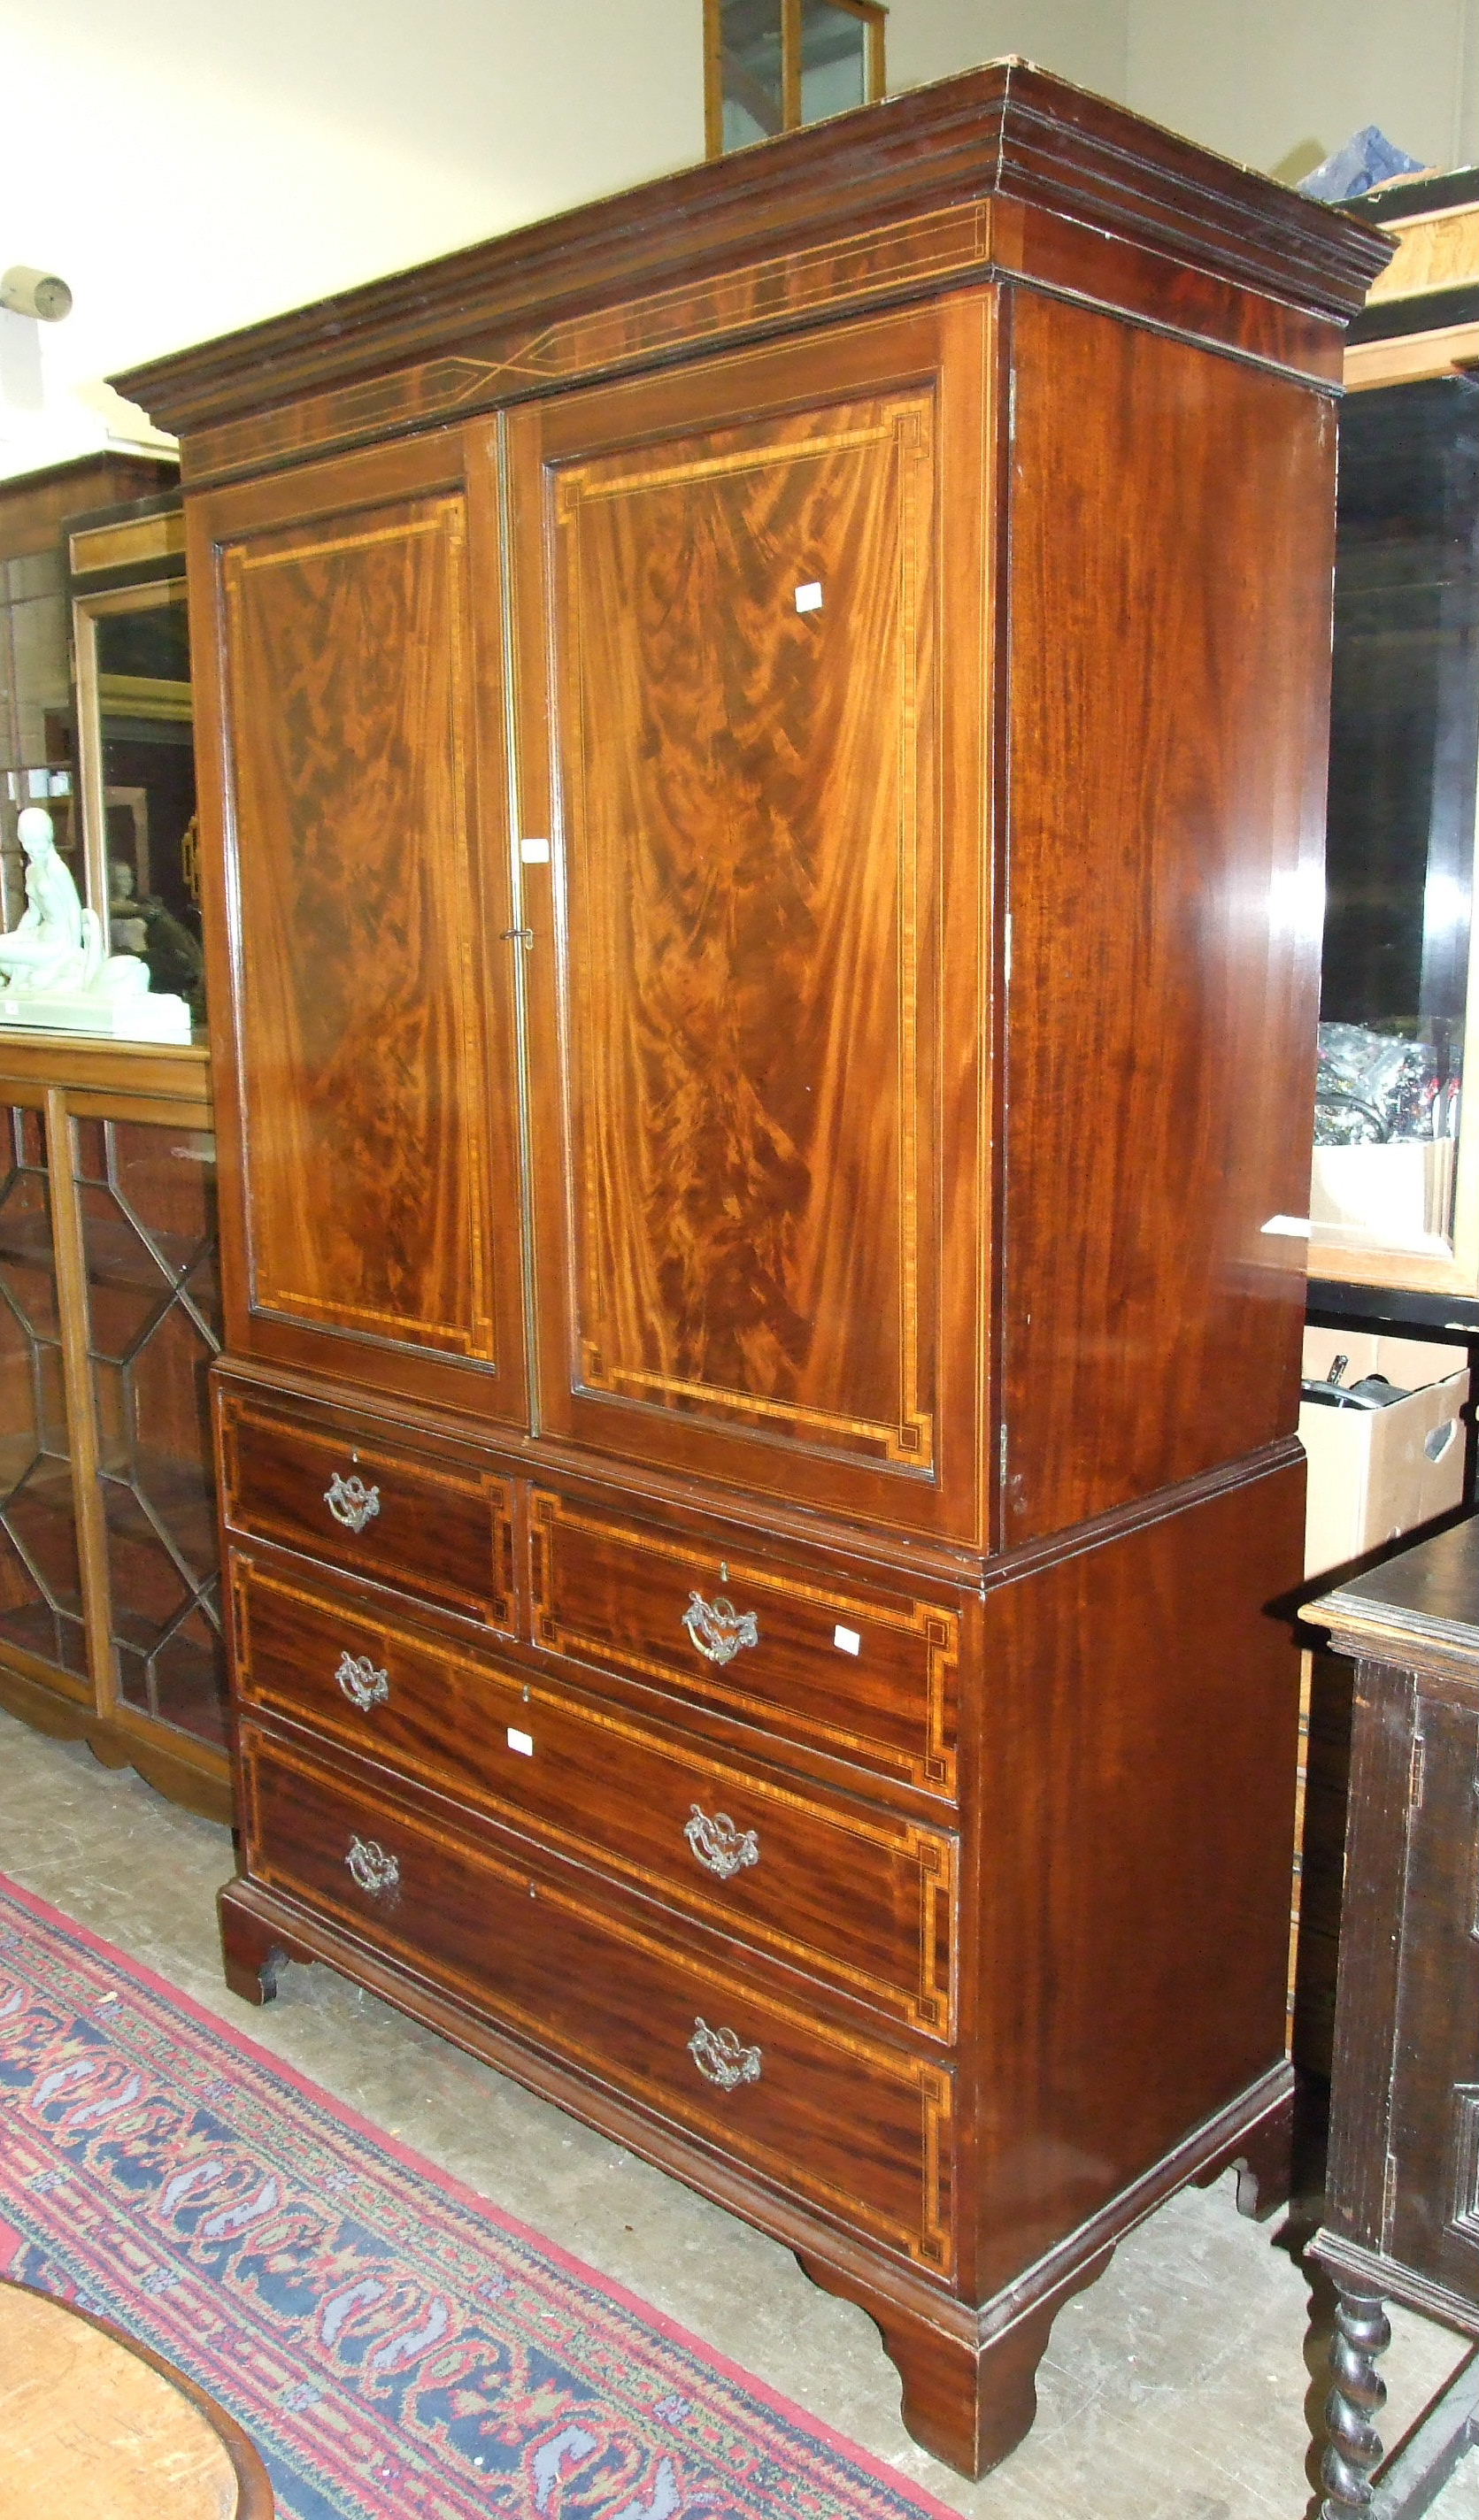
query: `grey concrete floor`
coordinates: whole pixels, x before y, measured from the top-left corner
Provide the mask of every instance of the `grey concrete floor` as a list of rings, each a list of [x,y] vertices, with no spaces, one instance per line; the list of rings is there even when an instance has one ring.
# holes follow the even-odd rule
[[[1292,2520],[1310,2511],[1307,2398],[1322,2399],[1322,2340],[1310,2334],[1310,2288],[1279,2231],[1238,2218],[1229,2180],[1172,2199],[1124,2244],[1104,2278],[1064,2307],[1040,2372],[1039,2420],[1025,2444],[987,2480],[967,2485],[914,2446],[900,2423],[898,2383],[866,2316],[812,2289],[786,2251],[322,1968],[285,1970],[278,2002],[260,2010],[239,2004],[219,1977],[212,1894],[233,1868],[229,1833],[165,1803],[134,1777],[104,1772],[82,1746],[46,1740],[0,1712],[0,1869],[112,1940],[386,2129],[669,2315],[972,2520]],[[1395,2442],[1466,2350],[1459,2339],[1410,2316],[1394,2313],[1384,2437]],[[1479,2452],[1432,2507],[1438,2520],[1479,2520]]]

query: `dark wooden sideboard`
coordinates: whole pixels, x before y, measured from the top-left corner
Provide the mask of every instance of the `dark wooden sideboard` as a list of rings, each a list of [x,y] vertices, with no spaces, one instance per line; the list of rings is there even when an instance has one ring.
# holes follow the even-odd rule
[[[1391,2299],[1479,2338],[1479,1520],[1467,1519],[1324,1597],[1304,1615],[1329,1627],[1332,1645],[1358,1658],[1325,2218],[1310,2248],[1339,2286],[1325,2479],[1328,2520],[1367,2509],[1381,2448],[1377,2423],[1385,2393],[1375,2365],[1390,2337],[1383,2305]],[[1477,2430],[1475,2374],[1466,2368],[1383,2476],[1379,2507],[1388,2520],[1426,2510]]]
[[[243,1867],[222,1897],[231,1983],[260,2001],[282,1956],[327,1959],[780,2237],[881,2325],[917,2437],[969,2473],[999,2459],[1033,2418],[1034,2373],[1057,2307],[1178,2182],[1278,2157],[1290,2088],[1283,2034],[1298,1675],[1291,1640],[1265,1608],[1301,1575],[1303,1464],[1295,1434],[1318,938],[1311,920],[1324,789],[1334,439],[1343,330],[1388,248],[1360,227],[1019,64],[992,66],[135,372],[124,388],[182,438],[199,697],[227,1340],[215,1387],[239,1726]]]

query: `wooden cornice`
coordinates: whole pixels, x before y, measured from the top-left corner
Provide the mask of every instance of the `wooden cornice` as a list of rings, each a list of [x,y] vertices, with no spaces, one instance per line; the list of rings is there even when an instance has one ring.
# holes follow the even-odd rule
[[[542,331],[619,303],[792,256],[878,227],[988,203],[1074,222],[1111,243],[1158,254],[1232,289],[1251,291],[1315,318],[1343,325],[1358,309],[1392,248],[1378,230],[1301,197],[1020,61],[998,62],[654,182],[128,371],[111,382],[164,428],[184,434],[352,383],[438,354],[496,359]],[[982,222],[982,263],[1033,276],[1033,223],[1022,216]]]

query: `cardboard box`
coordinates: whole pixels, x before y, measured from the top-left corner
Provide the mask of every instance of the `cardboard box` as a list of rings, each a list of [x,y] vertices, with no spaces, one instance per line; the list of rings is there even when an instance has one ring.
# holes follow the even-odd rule
[[[1348,1386],[1376,1372],[1410,1395],[1376,1411],[1339,1410],[1309,1402],[1300,1407],[1299,1431],[1309,1462],[1306,1544],[1306,1575],[1321,1575],[1417,1528],[1460,1504],[1463,1493],[1467,1434],[1459,1414],[1468,1396],[1467,1351],[1461,1347],[1357,1332],[1308,1328],[1304,1340],[1304,1373],[1324,1379],[1337,1353],[1351,1360],[1342,1379]]]

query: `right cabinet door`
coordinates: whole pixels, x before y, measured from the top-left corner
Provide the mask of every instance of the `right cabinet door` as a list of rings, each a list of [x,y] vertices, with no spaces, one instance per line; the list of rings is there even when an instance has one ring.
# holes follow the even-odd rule
[[[970,1537],[978,1527],[979,1290],[986,1282],[982,1051],[985,577],[990,514],[993,298],[985,293],[531,408],[510,421],[521,813],[532,1014],[541,1413],[548,1428],[593,1447]]]
[[[514,1035],[510,889],[500,672],[500,587],[491,432],[484,427],[200,495],[190,506],[204,814],[223,821],[206,857],[213,1017],[235,1033],[220,1108],[224,1283],[231,1348],[520,1423],[525,1407]]]

